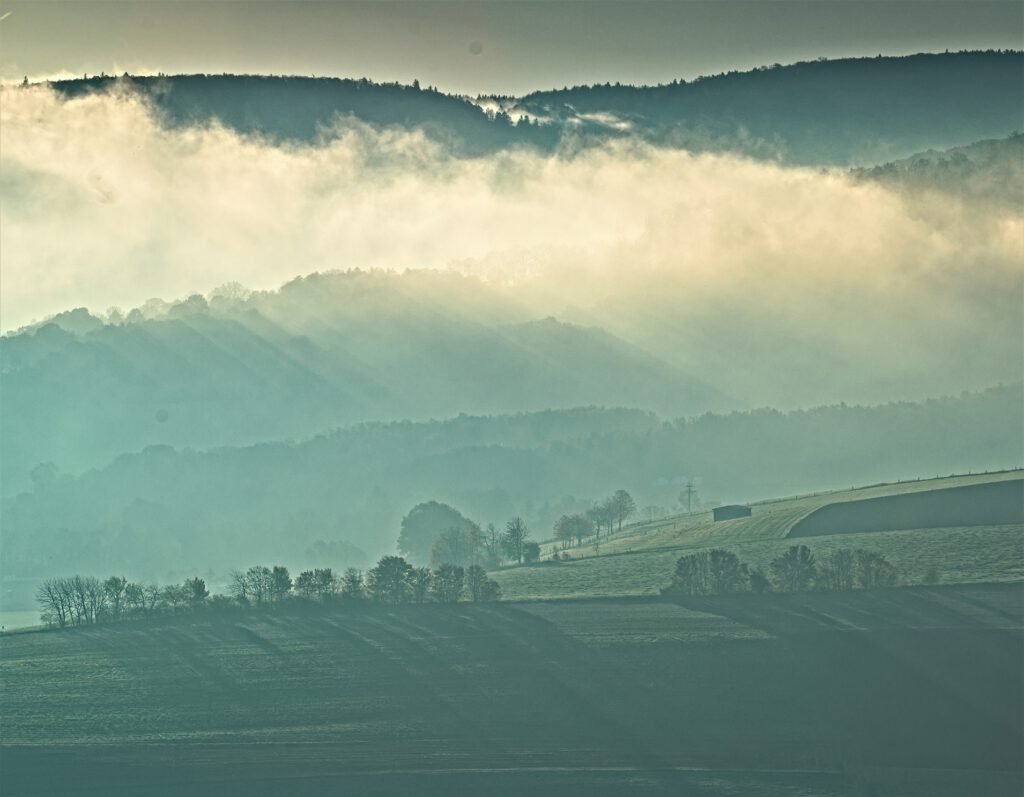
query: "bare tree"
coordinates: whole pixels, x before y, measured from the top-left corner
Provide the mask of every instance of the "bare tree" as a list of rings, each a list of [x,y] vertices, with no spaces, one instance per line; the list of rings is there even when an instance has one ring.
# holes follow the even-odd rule
[[[525,523],[518,515],[507,522],[502,540],[502,545],[509,558],[514,560],[518,563],[523,562],[524,545],[529,537],[529,531]]]
[[[435,541],[432,547],[430,560],[432,565],[436,567],[443,563],[451,563],[464,566],[472,563],[479,558],[480,529],[473,524],[467,528],[466,526],[454,527],[441,533]]]
[[[432,576],[431,572],[428,568],[422,567],[414,570],[410,578],[411,594],[413,602],[420,604],[425,603],[429,597],[432,580]]]
[[[894,586],[897,582],[898,578],[896,569],[881,553],[864,550],[857,550],[854,554],[856,561],[856,575],[858,583],[863,587],[868,588],[887,586]]]
[[[332,568],[320,568],[314,570],[314,577],[316,585],[317,593],[321,600],[330,600],[337,594],[339,587],[339,580],[334,574]]]
[[[341,581],[341,596],[347,600],[362,600],[365,596],[365,589],[364,580],[362,572],[355,568],[348,568],[343,575]]]
[[[618,525],[618,530],[621,531],[623,522],[634,514],[636,510],[636,505],[634,500],[630,494],[624,489],[619,489],[612,495],[610,508]]]
[[[267,566],[253,566],[247,570],[245,576],[248,587],[249,597],[256,605],[261,605],[272,597],[273,579],[272,571]]]
[[[127,585],[126,579],[122,577],[112,576],[103,581],[103,587],[105,594],[105,599],[109,615],[112,619],[117,620],[121,618],[124,612],[125,607],[124,596]]]
[[[848,549],[843,548],[836,550],[819,564],[818,571],[818,579],[821,586],[827,590],[838,591],[847,591],[853,589],[855,578],[855,558],[853,552]]]
[[[287,567],[281,566],[274,566],[271,572],[270,587],[270,595],[273,601],[278,602],[285,599],[291,592],[293,584]]]
[[[594,522],[588,514],[577,513],[569,515],[562,515],[556,523],[554,529],[556,538],[562,542],[563,549],[567,547],[575,540],[577,545],[582,545],[583,539],[594,534]]]
[[[814,556],[805,545],[792,546],[783,554],[773,560],[770,565],[776,584],[781,591],[791,592],[807,590],[815,579],[817,570]]]
[[[230,574],[230,578],[228,588],[229,594],[240,603],[245,604],[250,603],[250,587],[248,578],[246,573],[238,570],[233,570]]]
[[[71,621],[72,611],[70,600],[70,595],[62,583],[63,579],[47,579],[38,589],[36,597],[43,614],[53,618],[53,622],[60,627],[64,627]]]
[[[137,583],[131,582],[126,585],[124,594],[125,610],[132,615],[145,615],[147,605],[145,593],[143,586]]]
[[[482,534],[482,542],[485,556],[488,566],[496,566],[500,564],[502,560],[502,536],[493,523],[490,522]]]

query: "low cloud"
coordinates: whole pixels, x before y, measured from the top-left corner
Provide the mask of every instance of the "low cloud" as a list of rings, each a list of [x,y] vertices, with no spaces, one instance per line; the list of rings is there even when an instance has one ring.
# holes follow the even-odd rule
[[[796,404],[822,400],[869,400],[1020,379],[1024,221],[1019,207],[972,207],[942,195],[909,196],[869,182],[734,157],[654,148],[626,142],[567,155],[506,153],[478,160],[456,160],[422,135],[349,126],[322,146],[280,147],[219,128],[165,129],[135,95],[113,93],[64,101],[43,87],[3,88],[0,193],[2,200],[2,327],[6,331],[71,307],[135,307],[151,297],[176,298],[231,282],[270,289],[299,274],[335,269],[458,268],[507,287],[543,313],[607,327],[748,401]]]

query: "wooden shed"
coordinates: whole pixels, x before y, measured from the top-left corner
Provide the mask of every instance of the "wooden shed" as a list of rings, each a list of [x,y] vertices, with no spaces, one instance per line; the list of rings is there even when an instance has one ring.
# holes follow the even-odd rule
[[[727,505],[713,508],[714,522],[751,516],[752,512],[750,506],[740,505]]]

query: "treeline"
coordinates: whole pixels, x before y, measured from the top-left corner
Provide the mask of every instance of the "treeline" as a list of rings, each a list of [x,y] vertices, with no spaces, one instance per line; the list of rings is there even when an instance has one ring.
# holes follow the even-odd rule
[[[574,544],[578,547],[583,544],[584,539],[595,536],[595,545],[599,545],[602,528],[606,529],[610,536],[617,523],[617,527],[620,532],[623,523],[636,512],[636,502],[627,490],[619,489],[612,495],[602,501],[595,503],[593,507],[583,512],[561,515],[554,525],[554,536],[563,551]]]
[[[51,89],[70,99],[97,92],[130,90],[140,95],[158,112],[161,123],[175,128],[217,123],[244,135],[258,135],[277,143],[315,144],[328,140],[354,120],[376,127],[418,130],[458,156],[477,157],[514,146],[551,149],[560,141],[563,131],[559,126],[539,125],[532,120],[513,120],[506,112],[490,113],[467,98],[438,91],[432,86],[422,89],[417,79],[410,84],[334,77],[211,74],[135,76],[126,73],[119,76],[103,74],[48,82]]]
[[[162,586],[132,582],[121,576],[112,576],[105,579],[80,575],[47,579],[39,588],[36,595],[42,623],[52,627],[82,626],[204,611],[267,607],[289,602],[331,604],[353,606],[361,603],[408,604],[496,601],[501,596],[499,587],[480,565],[461,566],[445,563],[434,570],[415,567],[399,556],[385,556],[367,573],[351,567],[336,575],[330,567],[305,570],[293,579],[287,567],[258,565],[232,573],[226,594],[211,594],[203,578],[195,577],[178,584]]]
[[[593,85],[530,93],[516,101],[515,110],[565,125],[574,120],[582,132],[614,137],[614,129],[601,124],[602,114],[630,122],[629,133],[652,141],[693,150],[741,151],[754,156],[810,165],[828,165],[878,162],[894,151],[913,152],[936,146],[951,147],[969,141],[1002,136],[1019,127],[1022,52],[993,50],[870,58],[821,59],[785,65],[774,64],[744,72],[735,71],[657,86]],[[948,102],[934,102],[939,95]]]
[[[812,590],[847,591],[857,587],[864,588],[896,586],[900,580],[897,570],[881,553],[861,549],[853,550],[841,548],[819,561],[806,545],[796,545],[791,547],[770,562],[769,571],[743,563],[735,553],[722,549],[714,549],[684,556],[677,560],[671,583],[661,591],[665,595],[699,596],[729,594],[745,592],[764,593],[772,591],[783,592],[796,592]],[[924,578],[927,583],[937,583],[938,572],[932,567]]]
[[[491,551],[506,559],[498,539],[496,546],[485,520],[496,519],[496,541],[504,530],[497,520],[520,516],[537,539],[548,538],[562,515],[586,514],[595,501],[625,485],[645,517],[647,507],[665,507],[664,513],[684,511],[679,492],[690,476],[698,478],[703,501],[742,499],[744,502],[909,477],[976,471],[1019,464],[1021,388],[1019,384],[940,400],[874,406],[834,406],[787,412],[765,409],[662,423],[655,415],[627,410],[577,409],[503,416],[462,416],[443,422],[366,424],[299,442],[204,451],[155,446],[73,476],[52,466],[33,467],[31,489],[2,501],[3,551],[0,575],[3,580],[83,572],[131,572],[164,579],[165,562],[181,563],[173,581],[196,573],[226,572],[237,563],[238,551],[250,551],[254,561],[292,561],[297,567],[343,562],[367,568],[385,551],[390,552],[404,513],[430,498],[458,507],[469,518],[481,518]],[[109,439],[115,417],[136,418],[127,407],[155,406],[148,393],[129,392],[117,401],[118,388],[89,368],[72,368],[85,394],[57,373],[65,358],[54,355],[52,366],[36,374],[42,384],[65,386],[51,394],[11,389],[10,375],[4,377],[6,412],[0,414],[0,469],[14,466],[19,438],[57,443],[60,428],[90,428],[92,435]],[[490,568],[489,552],[477,558],[431,560],[432,535],[411,556],[409,549],[396,550],[416,565],[436,567],[442,561]],[[205,431],[208,425],[249,424],[210,409],[163,422]],[[110,412],[109,423],[71,407],[71,401]],[[371,553],[365,560],[342,552],[348,545]],[[439,534],[459,523],[444,519],[435,529]],[[294,394],[291,413],[309,408]]]
[[[444,562],[464,566],[480,564],[487,568],[535,562],[541,558],[541,544],[531,539],[531,530],[522,517],[514,516],[500,529],[491,523],[483,527],[452,506],[434,500],[415,505],[403,519],[397,543],[398,550],[415,562],[429,562],[433,568]],[[554,538],[563,550],[573,545],[582,545],[585,538],[596,537],[595,544],[599,545],[602,529],[611,534],[616,528],[621,531],[623,523],[636,513],[636,502],[627,490],[620,489],[585,511],[562,515],[553,525]]]
[[[397,543],[399,551],[416,563],[429,562],[434,568],[446,563],[464,567],[483,565],[492,569],[508,562],[519,564],[532,562],[540,559],[540,544],[530,539],[530,529],[521,517],[516,516],[507,521],[500,531],[492,522],[484,528],[450,505],[434,501],[416,504],[403,519]]]

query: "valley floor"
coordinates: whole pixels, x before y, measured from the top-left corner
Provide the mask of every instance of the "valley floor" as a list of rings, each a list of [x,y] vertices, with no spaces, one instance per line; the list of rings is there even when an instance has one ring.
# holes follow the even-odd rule
[[[0,636],[0,682],[3,698],[0,794],[324,794],[667,794],[864,795],[1019,794],[1022,786],[1024,622],[1024,585],[1019,583],[890,589],[839,594],[743,595],[674,602],[651,598],[300,612],[294,610]]]

